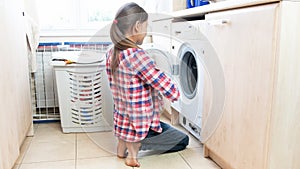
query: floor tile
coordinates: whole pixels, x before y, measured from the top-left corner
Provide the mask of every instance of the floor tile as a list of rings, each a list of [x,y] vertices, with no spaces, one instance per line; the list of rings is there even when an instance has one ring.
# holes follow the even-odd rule
[[[185,160],[191,167],[193,169],[221,169],[219,166],[209,159],[208,158],[204,158],[203,153],[203,148],[188,148],[184,150],[180,152],[179,152]]]
[[[39,123],[33,123],[33,128],[35,132],[38,127]]]
[[[191,148],[199,148],[203,147],[203,144],[199,141],[201,140],[199,140],[192,135],[193,134],[187,133],[189,136],[189,145],[186,147]]]
[[[20,168],[18,169],[73,169],[77,168],[75,166],[75,160],[70,160],[66,161],[61,161],[47,162],[33,163],[25,164],[21,164]]]
[[[34,123],[34,125],[37,125],[37,128],[45,128],[43,127],[52,128],[60,128],[61,124],[60,121],[56,121],[58,122],[48,122]]]
[[[113,132],[97,132],[93,133],[86,133],[86,138],[90,139],[91,141],[103,150],[113,155],[116,155],[117,142],[117,138],[114,136]],[[78,140],[84,139],[84,137],[82,138],[79,137]]]
[[[14,163],[17,165],[22,163],[23,159],[25,156],[29,148],[33,137],[26,137],[22,144],[21,148],[20,149],[20,154],[16,162]]]
[[[130,167],[126,166],[123,159],[120,159],[116,157],[101,157],[101,158],[83,159],[78,159],[77,161],[77,165],[76,169],[132,169],[132,167]]]
[[[78,134],[77,137],[77,157],[78,159],[87,158],[103,157],[108,156],[114,156],[114,153],[112,153],[108,151],[105,150],[102,145],[96,142],[92,139],[90,138],[86,135]]]
[[[35,124],[35,135],[27,140],[25,140],[21,150],[24,155],[20,155],[18,161],[13,169],[103,169],[128,169],[132,168],[125,165],[124,160],[116,157],[117,140],[112,131],[108,132],[78,133],[74,133],[66,134],[62,132],[60,123]],[[156,154],[140,151],[138,157],[141,164],[140,169],[158,169],[162,168],[169,169],[220,169],[214,162],[207,158],[203,158],[203,151],[202,144],[194,137],[190,134],[179,124],[174,127],[190,135],[190,142],[188,147],[184,150],[176,153],[160,154]]]
[[[34,142],[34,139],[32,142],[23,160],[23,163],[42,162],[48,161],[69,160],[74,160],[75,158],[75,140],[61,139],[62,140],[58,140],[50,142],[37,142],[39,141]]]
[[[39,124],[38,128],[36,130],[33,138],[33,142],[55,142],[61,140],[75,140],[75,133],[70,133],[66,134],[62,132],[60,125],[60,123],[41,123],[43,124]]]
[[[190,169],[189,165],[188,165],[180,155],[181,154],[175,153],[170,153],[166,154],[163,154],[148,156],[143,157],[139,159],[139,161],[141,165],[140,169]]]
[[[20,165],[16,164],[17,165],[14,165],[12,169],[19,169]]]

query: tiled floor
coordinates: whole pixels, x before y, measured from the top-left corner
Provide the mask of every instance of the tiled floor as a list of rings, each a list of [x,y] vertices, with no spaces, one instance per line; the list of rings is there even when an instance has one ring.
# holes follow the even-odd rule
[[[27,137],[21,149],[21,154],[13,169],[127,169],[132,167],[127,167],[122,159],[118,159],[115,154],[116,150],[116,140],[112,132],[86,133],[79,133],[63,134],[61,130],[60,123],[56,122],[57,123],[45,123],[35,124],[35,133],[34,137]],[[221,169],[212,161],[203,157],[203,149],[201,144],[192,136],[190,136],[190,143],[187,149],[180,152],[165,154],[148,154],[141,152],[139,154],[139,160],[141,164],[141,169]],[[180,126],[175,126],[178,128],[184,131]]]

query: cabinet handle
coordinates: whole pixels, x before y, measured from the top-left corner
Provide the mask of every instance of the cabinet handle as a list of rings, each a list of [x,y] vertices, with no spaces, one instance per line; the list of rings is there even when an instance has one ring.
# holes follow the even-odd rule
[[[230,20],[228,19],[217,19],[219,20],[214,20],[208,21],[208,24],[214,26],[218,26],[225,25],[230,23]]]

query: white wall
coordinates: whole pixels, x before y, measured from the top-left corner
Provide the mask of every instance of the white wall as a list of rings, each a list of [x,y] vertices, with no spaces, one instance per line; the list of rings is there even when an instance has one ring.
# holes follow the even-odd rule
[[[149,13],[161,13],[161,12],[165,13],[172,12],[172,5],[170,0],[145,0],[144,2],[144,6],[145,10]]]
[[[19,149],[31,126],[32,122],[29,79],[28,63],[26,41],[25,37],[24,18],[22,15],[24,5],[22,0],[0,0],[0,56],[0,132],[1,136],[0,143],[0,169],[11,169],[19,154]]]
[[[182,10],[186,8],[186,0],[144,0],[144,4],[143,6],[145,10],[149,13],[161,13],[165,14],[173,12],[173,11]]]

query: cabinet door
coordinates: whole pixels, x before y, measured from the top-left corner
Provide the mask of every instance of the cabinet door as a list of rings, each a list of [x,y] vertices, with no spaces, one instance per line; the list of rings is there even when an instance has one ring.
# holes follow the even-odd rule
[[[155,16],[155,15],[149,20],[153,19],[155,21],[149,22],[149,30],[148,28],[149,33],[152,37],[153,43],[154,43],[161,48],[169,52],[170,52],[171,43],[171,39],[170,35],[171,31],[171,20],[169,19],[163,19],[161,20],[156,18],[162,17],[165,16]],[[167,17],[166,15],[165,17]]]
[[[280,26],[278,35],[280,40],[278,44],[278,64],[276,88],[274,95],[274,104],[273,108],[270,138],[269,165],[268,169],[300,169],[300,164],[299,156],[300,152],[300,125],[299,121],[300,117],[300,80],[299,76],[300,72],[300,50],[299,46],[300,40],[300,22],[297,20],[300,16],[300,1],[281,1],[280,6]]]
[[[218,163],[224,168],[245,169],[264,169],[267,160],[269,124],[270,119],[274,78],[274,72],[276,61],[275,55],[276,39],[275,33],[276,29],[277,8],[278,4],[271,4],[269,5],[259,6],[213,13],[206,15],[207,25],[202,31],[207,37],[217,54],[224,72],[225,82],[225,96],[224,107],[221,119],[216,129],[204,143],[205,147],[205,153]],[[203,117],[204,124],[207,117]],[[208,95],[204,97],[210,98]]]
[[[171,66],[178,64],[178,63],[173,62],[176,58],[171,55],[170,56],[171,48],[171,19],[163,19],[166,18],[170,18],[169,16],[161,14],[156,15],[152,14],[150,19],[149,26],[150,29],[148,29],[149,33],[152,37],[153,42],[155,46],[156,47],[167,52],[167,53],[157,57],[154,57],[157,66],[166,73],[171,76],[173,67]],[[164,107],[164,112],[167,117],[170,118],[172,124],[176,124],[177,122],[177,115],[178,113],[172,110],[171,107],[171,101],[170,101],[164,97],[163,98],[164,104],[163,109]]]

